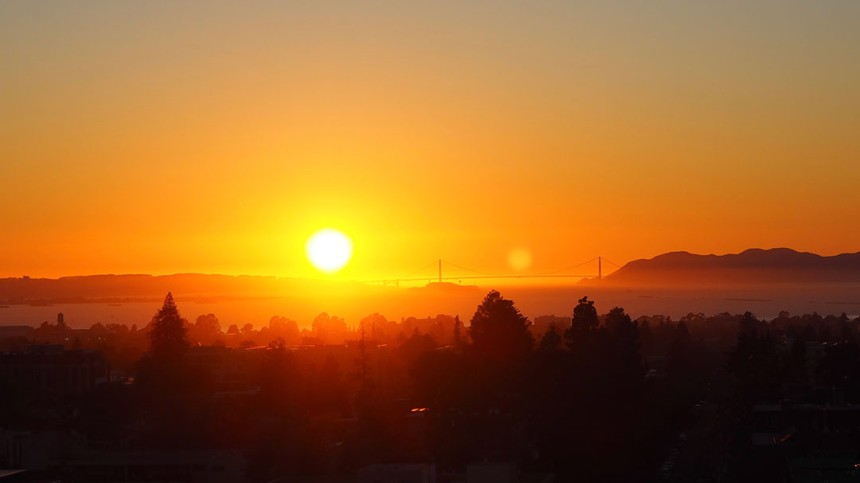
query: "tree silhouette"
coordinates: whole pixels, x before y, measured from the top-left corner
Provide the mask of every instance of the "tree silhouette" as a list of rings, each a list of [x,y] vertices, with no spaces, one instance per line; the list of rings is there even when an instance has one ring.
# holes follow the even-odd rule
[[[149,332],[150,354],[138,362],[135,384],[140,402],[148,413],[147,424],[143,427],[144,437],[148,444],[166,448],[187,448],[199,445],[206,436],[207,414],[203,409],[210,394],[207,378],[189,364],[187,356],[189,345],[185,320],[181,317],[172,295],[168,292],[163,305],[152,319]]]
[[[453,330],[452,341],[455,348],[460,349],[466,344],[465,338],[462,332],[463,326],[458,314],[455,318]]]
[[[274,316],[270,319],[267,337],[271,340],[282,338],[286,346],[293,346],[301,344],[301,334],[297,322],[281,316]]]
[[[779,355],[777,349],[777,341],[765,323],[760,321],[751,312],[745,312],[738,322],[737,344],[727,356],[726,369],[738,378],[739,386],[738,390],[744,404],[751,405],[756,402],[767,399],[771,399],[778,393],[780,384],[779,375]]]
[[[198,316],[194,325],[189,328],[189,336],[195,344],[206,345],[212,345],[216,343],[222,334],[219,320],[213,313]]]
[[[149,335],[153,357],[162,360],[175,360],[181,358],[186,352],[189,346],[185,324],[185,320],[181,318],[177,307],[173,298],[172,293],[168,292],[163,305],[152,319],[151,330]]]
[[[349,331],[344,319],[335,316],[331,316],[327,313],[323,312],[314,318],[312,325],[312,331],[315,337],[319,338],[322,344],[342,344],[349,336]]]
[[[574,309],[570,328],[564,332],[567,344],[572,350],[576,351],[589,344],[594,340],[599,324],[599,318],[594,303],[586,296],[578,300],[578,304]]]
[[[603,373],[614,379],[613,383],[619,387],[623,392],[634,390],[641,381],[645,373],[645,370],[639,349],[638,329],[636,323],[632,321],[629,315],[621,307],[614,307],[605,317],[606,334],[601,344],[601,351],[605,356],[601,362],[603,366]]]
[[[562,339],[559,335],[555,325],[551,325],[547,331],[542,338],[539,345],[539,349],[542,351],[552,351],[556,350],[560,348]]]
[[[686,375],[692,368],[691,340],[691,336],[686,323],[682,319],[674,329],[669,344],[667,352],[666,371],[673,376],[680,374]]]
[[[511,300],[504,299],[498,291],[493,290],[489,292],[477,309],[471,320],[470,333],[473,343],[472,347],[477,355],[494,360],[515,359],[525,356],[531,349],[534,341],[529,330],[530,323],[526,317],[522,315]]]

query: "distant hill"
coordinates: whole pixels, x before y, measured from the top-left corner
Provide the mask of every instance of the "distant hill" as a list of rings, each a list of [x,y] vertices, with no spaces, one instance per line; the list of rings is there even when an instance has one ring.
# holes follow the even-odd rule
[[[649,285],[661,286],[674,285],[723,285],[791,283],[860,283],[860,252],[829,256],[822,256],[812,253],[800,252],[786,248],[769,249],[750,249],[738,254],[716,255],[699,255],[686,252],[671,252],[648,259],[632,261],[599,282],[592,280],[586,283],[620,286]]]
[[[179,297],[200,299],[211,298],[286,296],[302,295],[314,290],[334,291],[348,289],[350,284],[322,281],[259,276],[237,276],[202,274],[149,275],[139,274],[111,275],[100,275],[63,277],[57,279],[39,278],[0,278],[0,304],[33,304],[45,302],[56,303],[68,303],[98,301],[118,301],[147,299],[160,300],[169,290]]]

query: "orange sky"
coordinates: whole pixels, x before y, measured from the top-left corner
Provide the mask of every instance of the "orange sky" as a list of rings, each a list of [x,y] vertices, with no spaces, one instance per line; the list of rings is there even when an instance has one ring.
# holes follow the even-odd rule
[[[0,207],[0,276],[188,272],[314,276],[304,256],[304,242],[317,228],[337,227],[354,238],[355,258],[336,278],[353,279],[404,276],[438,258],[488,272],[512,272],[508,258],[514,249],[529,250],[533,263],[519,273],[551,271],[602,255],[618,263],[674,250],[716,254],[777,245],[826,254],[860,251],[860,134],[860,2],[752,1],[690,2],[658,2],[468,2],[436,2],[419,8],[411,2],[104,2],[0,2]]]

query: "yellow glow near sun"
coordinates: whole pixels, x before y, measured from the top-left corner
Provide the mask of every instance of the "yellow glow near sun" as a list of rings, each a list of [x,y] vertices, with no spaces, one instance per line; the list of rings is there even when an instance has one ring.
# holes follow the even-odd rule
[[[333,273],[338,271],[344,267],[352,257],[353,249],[352,242],[348,236],[338,230],[328,228],[316,232],[309,238],[306,244],[306,255],[311,264],[319,270],[326,273]]]

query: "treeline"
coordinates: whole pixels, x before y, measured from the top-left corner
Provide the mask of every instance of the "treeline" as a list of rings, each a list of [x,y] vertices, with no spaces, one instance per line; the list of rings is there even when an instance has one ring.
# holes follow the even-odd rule
[[[211,313],[198,316],[193,322],[183,319],[183,327],[190,346],[211,346],[237,348],[248,348],[266,346],[275,342],[289,346],[337,345],[360,339],[364,329],[366,338],[380,344],[400,345],[415,333],[430,335],[436,345],[448,345],[454,342],[456,332],[464,333],[463,325],[457,316],[440,315],[425,318],[407,317],[398,322],[389,320],[377,313],[371,314],[359,321],[358,325],[349,326],[343,318],[323,312],[314,318],[309,328],[300,329],[297,321],[281,316],[272,316],[267,326],[257,328],[250,324],[222,326],[217,316]],[[132,372],[136,363],[150,348],[150,334],[153,320],[139,329],[138,324],[95,323],[88,329],[72,329],[65,324],[60,313],[55,323],[44,322],[39,326],[18,335],[0,337],[0,351],[21,351],[34,344],[48,344],[61,345],[68,349],[96,350],[103,353],[107,361],[114,370]]]
[[[679,430],[685,426],[693,403],[701,394],[709,369],[702,352],[697,350],[685,324],[664,320],[649,336],[652,342],[665,348],[661,355],[667,359],[659,377],[649,377],[649,367],[642,353],[640,325],[619,307],[600,317],[592,301],[583,297],[576,306],[568,328],[551,326],[538,342],[532,339],[527,322],[510,301],[492,291],[479,307],[469,326],[471,342],[458,351],[434,351],[417,360],[415,367],[417,397],[431,409],[433,453],[441,460],[456,466],[472,461],[516,461],[526,470],[555,472],[561,481],[645,481],[659,477],[657,471]]]
[[[249,481],[267,481],[287,475],[348,474],[370,463],[435,462],[442,476],[462,471],[468,463],[485,461],[514,462],[524,472],[556,474],[557,481],[645,481],[668,480],[777,481],[751,457],[749,434],[753,429],[752,406],[785,400],[788,384],[825,385],[845,399],[860,402],[860,351],[857,344],[859,320],[847,316],[791,315],[784,313],[767,322],[750,314],[690,314],[678,320],[662,316],[631,317],[619,306],[601,314],[586,296],[573,305],[571,317],[540,317],[533,323],[497,291],[489,292],[466,325],[450,316],[392,322],[375,313],[350,329],[343,320],[323,313],[305,333],[288,319],[276,318],[264,329],[221,328],[214,315],[200,316],[192,325],[182,319],[170,295],[146,329],[104,326],[104,347],[122,354],[127,341],[141,337],[144,345],[131,367],[134,383],[103,384],[56,424],[71,427],[104,446],[130,448],[239,448],[247,454]],[[219,394],[214,375],[193,362],[209,356],[221,358],[249,373],[254,391]],[[66,333],[60,323],[43,325],[37,335]],[[3,424],[20,424],[27,417],[9,416]],[[236,348],[211,351],[213,344]],[[262,344],[264,349],[239,350]],[[816,450],[810,442],[802,451]]]

